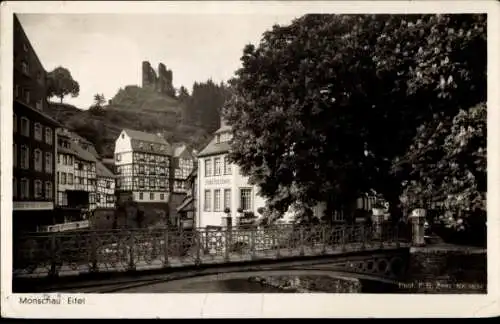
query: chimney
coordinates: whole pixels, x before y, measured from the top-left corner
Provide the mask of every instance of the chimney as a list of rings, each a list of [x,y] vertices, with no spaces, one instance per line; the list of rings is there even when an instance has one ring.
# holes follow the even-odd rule
[[[220,119],[220,126],[221,128],[225,126],[227,126],[227,123],[221,114]]]

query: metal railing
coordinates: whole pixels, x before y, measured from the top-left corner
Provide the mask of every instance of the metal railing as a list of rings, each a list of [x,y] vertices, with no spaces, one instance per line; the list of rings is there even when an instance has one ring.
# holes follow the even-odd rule
[[[14,277],[24,276],[35,277],[70,275],[93,272],[135,271],[139,270],[207,264],[220,264],[243,261],[288,258],[306,256],[335,255],[340,253],[407,246],[410,241],[411,231],[406,224],[372,226],[364,224],[327,226],[323,225],[304,226],[290,225],[279,225],[267,228],[241,229],[222,229],[218,230],[196,229],[189,231],[173,231],[161,228],[120,230],[41,233],[26,234],[14,240]]]

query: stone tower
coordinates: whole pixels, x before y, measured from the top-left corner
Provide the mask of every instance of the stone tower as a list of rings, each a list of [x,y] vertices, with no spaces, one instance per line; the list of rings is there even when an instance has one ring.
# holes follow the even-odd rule
[[[159,92],[167,95],[173,97],[175,96],[175,90],[173,86],[173,74],[171,70],[167,70],[166,66],[162,63],[159,63],[158,68],[158,76],[147,60],[142,63],[142,87],[145,88],[149,87]]]
[[[157,82],[157,77],[155,72],[148,61],[143,61],[142,64],[142,87],[144,88],[151,87],[155,90]]]
[[[158,80],[159,86],[158,84],[159,91],[167,95],[171,96],[175,96],[175,91],[173,85],[173,74],[171,70],[167,70],[166,66],[162,63],[159,63],[158,68]]]

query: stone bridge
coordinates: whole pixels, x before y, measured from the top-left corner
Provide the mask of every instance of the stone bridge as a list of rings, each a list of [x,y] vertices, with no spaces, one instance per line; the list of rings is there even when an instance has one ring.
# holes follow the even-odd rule
[[[362,279],[393,283],[405,277],[412,231],[406,224],[369,226],[364,224],[332,226],[281,226],[263,229],[247,229],[199,230],[180,232],[171,232],[164,229],[146,229],[122,231],[102,231],[63,233],[35,234],[23,236],[16,244],[13,277],[13,291],[45,291],[67,289],[83,289],[86,285],[92,292],[95,287],[120,286],[128,283],[135,284],[158,280],[170,280],[209,275],[241,276],[264,271],[299,272],[310,271],[334,273]]]

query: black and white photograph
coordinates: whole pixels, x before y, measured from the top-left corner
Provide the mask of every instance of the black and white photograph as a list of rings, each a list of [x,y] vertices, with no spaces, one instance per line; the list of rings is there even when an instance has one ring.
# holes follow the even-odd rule
[[[2,260],[10,258],[8,269],[2,264],[2,278],[9,272],[10,292],[2,292],[2,304],[10,293],[19,307],[87,306],[94,295],[158,296],[185,294],[224,294],[229,301],[243,293],[278,300],[293,296],[346,296],[369,294],[373,300],[396,294],[396,301],[406,296],[491,296],[499,288],[490,286],[492,261],[487,251],[492,222],[487,171],[488,123],[498,102],[491,84],[491,17],[485,4],[483,10],[438,12],[409,10],[397,12],[372,11],[298,10],[265,10],[266,3],[245,4],[255,11],[210,11],[140,10],[142,4],[131,2],[125,11],[105,9],[82,10],[85,1],[71,10],[31,10],[14,10],[22,1],[13,1],[2,7],[2,19],[8,15],[10,30],[1,30],[13,40],[2,52],[2,73],[12,73],[8,89],[2,89],[2,238]],[[149,3],[168,8],[169,1]]]

